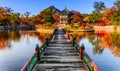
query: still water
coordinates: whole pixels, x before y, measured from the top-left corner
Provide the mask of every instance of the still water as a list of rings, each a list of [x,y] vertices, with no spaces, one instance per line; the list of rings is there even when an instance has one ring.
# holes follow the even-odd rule
[[[100,69],[100,71],[120,71],[120,33],[115,32],[111,33],[104,32],[90,33],[81,32],[77,33],[73,32],[75,33],[69,33],[75,37],[76,36],[77,36],[76,38],[78,43],[81,45],[83,43],[85,47],[85,50],[92,59],[97,65]]]
[[[0,32],[0,71],[20,71],[20,70],[26,62],[32,55],[34,52],[36,44],[37,44],[41,45],[44,41],[45,36],[49,35],[47,34],[42,34],[37,32],[31,31],[2,31],[4,32]]]
[[[43,45],[41,44],[45,41],[45,37],[50,35],[50,33],[41,33],[33,31],[2,31],[4,32],[0,32],[0,71],[20,71],[20,70],[26,62],[32,55],[34,52],[36,44]],[[72,32],[68,34],[70,34],[74,36],[76,36],[76,41],[80,44],[84,43],[85,49],[88,54],[94,61],[97,64],[101,71],[120,71],[120,38],[120,34],[115,32],[113,33],[106,33],[102,32],[96,33],[91,33],[79,32],[75,33]]]

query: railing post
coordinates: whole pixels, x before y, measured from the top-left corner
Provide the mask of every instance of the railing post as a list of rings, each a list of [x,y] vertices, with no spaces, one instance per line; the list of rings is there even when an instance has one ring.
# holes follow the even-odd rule
[[[48,37],[46,38],[47,46],[48,46],[49,41]]]
[[[73,37],[73,40],[72,45],[74,46],[75,41],[75,37]]]
[[[35,51],[37,52],[38,58],[38,62],[40,59],[40,49],[38,44],[36,44],[36,46]]]
[[[80,57],[82,61],[83,59],[83,51],[85,50],[84,45],[85,44],[82,44],[80,50]]]

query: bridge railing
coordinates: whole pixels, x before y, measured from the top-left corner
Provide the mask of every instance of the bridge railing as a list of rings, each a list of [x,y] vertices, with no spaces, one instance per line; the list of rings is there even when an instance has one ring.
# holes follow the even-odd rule
[[[80,45],[75,42],[75,37],[73,40],[73,45],[77,50],[80,54],[81,61],[82,60],[83,60],[87,66],[90,71],[100,71],[98,67],[94,62],[88,55],[85,51],[84,45],[83,44],[80,46],[78,46]]]
[[[47,48],[47,42],[46,42],[39,48],[38,44],[36,45],[35,52],[33,55],[23,67],[21,70],[22,71],[31,71],[37,62],[38,61],[40,60],[40,55],[44,50],[46,46]]]
[[[52,39],[52,37],[53,37],[56,30],[56,28],[53,33],[54,34],[51,34],[48,38],[47,36],[46,40],[42,46],[40,48],[38,44],[36,45],[35,52],[33,55],[27,62],[23,67],[21,70],[22,71],[32,71],[32,70],[37,62],[38,61],[39,61],[42,53],[48,45],[49,43]]]

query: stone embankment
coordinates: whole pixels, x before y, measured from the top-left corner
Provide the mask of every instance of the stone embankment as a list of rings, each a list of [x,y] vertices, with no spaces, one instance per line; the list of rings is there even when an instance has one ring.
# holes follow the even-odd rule
[[[0,30],[24,30],[35,29],[35,26],[29,26],[27,25],[23,26],[19,25],[21,26],[0,26]]]

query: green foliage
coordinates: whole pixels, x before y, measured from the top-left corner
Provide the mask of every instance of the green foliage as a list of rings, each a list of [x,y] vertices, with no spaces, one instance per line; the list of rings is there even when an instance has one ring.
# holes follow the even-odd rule
[[[120,34],[119,34],[115,32],[111,35],[111,39],[115,46],[120,47],[120,43],[119,45],[120,39],[119,41],[120,37]]]
[[[46,23],[49,22],[54,23],[54,21],[52,13],[52,9],[48,8],[49,9],[46,9],[41,12],[42,22],[42,23]]]
[[[96,13],[99,13],[106,8],[104,4],[104,2],[95,2],[94,4],[94,8]]]
[[[20,17],[19,19],[20,14],[18,13],[13,13],[9,15],[11,16],[9,18],[10,22],[10,25],[17,25],[19,23]]]
[[[88,15],[87,19],[86,20],[86,21],[94,23],[97,21],[98,21],[102,18],[103,14],[101,12],[104,8],[105,10],[105,7],[104,2],[95,2],[94,4],[94,8],[95,10],[91,13],[93,14]]]
[[[111,19],[114,26],[115,25],[120,25],[120,11],[116,11],[112,17]]]
[[[4,26],[8,24],[7,23],[8,19],[6,18],[0,18],[0,25]]]
[[[120,10],[120,0],[116,0],[118,1],[114,3],[114,6],[117,12],[118,11]]]
[[[46,25],[47,27],[51,27],[52,25],[52,23],[48,22]]]

